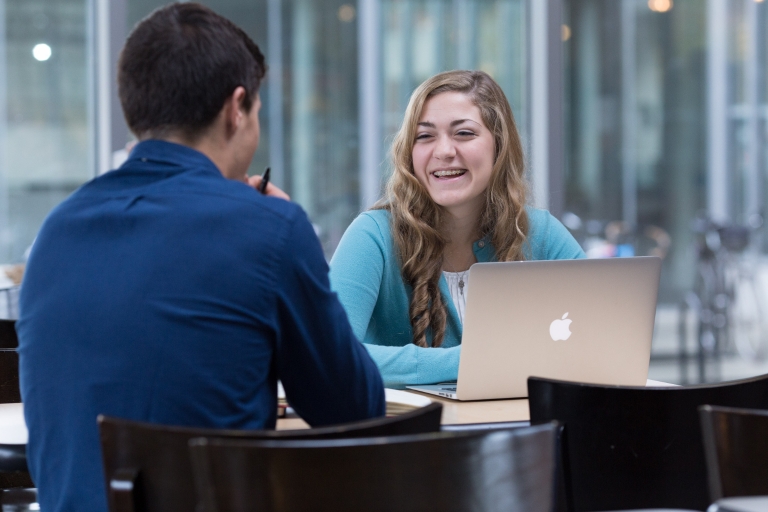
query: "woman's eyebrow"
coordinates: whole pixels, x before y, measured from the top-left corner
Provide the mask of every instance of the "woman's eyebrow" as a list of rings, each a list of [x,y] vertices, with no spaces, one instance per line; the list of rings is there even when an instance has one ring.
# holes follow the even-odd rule
[[[462,124],[466,122],[471,122],[480,125],[480,123],[472,119],[459,119],[450,123],[450,126],[453,127]]]
[[[454,127],[458,125],[462,124],[466,122],[471,122],[477,124],[481,124],[475,120],[469,119],[458,119],[450,122],[450,127]],[[421,121],[417,123],[417,126],[421,126],[431,128],[436,128],[435,124],[427,121]]]

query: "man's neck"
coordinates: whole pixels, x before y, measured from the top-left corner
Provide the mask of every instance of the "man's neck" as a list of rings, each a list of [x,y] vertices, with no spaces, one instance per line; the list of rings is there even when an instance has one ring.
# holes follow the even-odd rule
[[[208,133],[204,133],[194,138],[187,137],[178,133],[170,133],[152,138],[185,146],[195,150],[203,154],[210,159],[223,175],[227,177],[226,170],[230,168],[230,158],[225,144],[218,138]]]

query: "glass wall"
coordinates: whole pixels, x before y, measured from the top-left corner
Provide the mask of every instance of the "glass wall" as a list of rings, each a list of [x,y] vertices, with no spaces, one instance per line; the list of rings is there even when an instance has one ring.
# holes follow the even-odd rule
[[[209,0],[206,4],[241,25],[266,52],[271,71],[263,88],[262,141],[250,173],[261,173],[266,165],[273,166],[273,179],[308,211],[330,256],[346,226],[360,211],[358,23],[357,2],[338,0]],[[98,50],[93,34],[96,2],[85,0],[0,0],[0,263],[21,261],[46,214],[95,172],[95,101],[92,63]],[[381,173],[386,173],[386,139],[397,129],[410,92],[421,80],[438,71],[460,67],[486,69],[504,85],[524,133],[525,61],[524,0],[384,0],[378,3],[382,15],[375,61],[385,82],[379,104],[382,122],[379,128]],[[113,4],[127,7],[125,32],[165,0],[126,0]],[[116,141],[116,150],[129,140]]]
[[[692,222],[697,215],[707,215],[721,222],[744,223],[763,208],[766,165],[766,41],[766,4],[748,0],[617,0],[570,0],[566,2],[564,37],[565,52],[566,156],[567,209],[583,218],[603,221],[622,220],[641,229],[650,225],[662,227],[671,237],[671,250],[665,263],[661,300],[675,300],[693,281]]]
[[[527,44],[525,0],[382,0],[383,34],[383,90],[384,132],[388,142],[399,127],[411,92],[423,81],[438,72],[454,69],[479,69],[487,72],[497,80],[502,87],[511,105],[520,130],[525,134],[527,125],[526,108],[526,58]]]
[[[0,0],[0,263],[17,263],[23,261],[25,252],[32,242],[44,218],[53,207],[94,174],[91,111],[89,107],[88,10],[86,0]]]
[[[263,106],[260,116],[262,138],[249,174],[261,174],[267,165],[271,166],[273,181],[285,189],[310,215],[327,253],[331,254],[344,230],[358,210],[358,163],[357,38],[356,9],[354,3],[337,0],[300,0],[282,1],[210,0],[203,3],[222,15],[234,21],[250,35],[266,55],[269,68],[268,77],[261,90]],[[130,27],[158,6],[167,3],[147,0],[128,0]]]
[[[202,2],[210,7],[220,14],[236,22],[260,47],[264,52],[267,39],[267,32],[266,1],[224,0],[215,0],[217,1]],[[267,84],[261,90],[262,101],[264,105],[260,113],[261,131],[261,139],[259,148],[254,158],[249,174],[260,174],[269,161],[270,146],[269,141],[269,118],[266,114],[269,101],[269,85]],[[155,9],[170,3],[163,0],[128,0],[127,5],[127,20],[126,35],[142,19],[151,13]],[[278,181],[282,176],[277,176],[273,169],[272,179]],[[122,116],[122,112],[113,112],[112,115]]]
[[[361,209],[360,189],[359,44],[357,2],[338,0],[211,0],[203,3],[236,22],[258,43],[267,57],[270,73],[261,93],[264,105],[261,116],[263,137],[250,172],[261,173],[266,165],[271,165],[275,179],[307,212],[315,225],[327,255],[331,255],[345,229]],[[458,68],[478,68],[488,71],[501,83],[511,102],[521,129],[525,133],[526,57],[525,0],[382,0],[378,5],[381,15],[376,57],[383,84],[380,99],[380,174],[385,178],[388,144],[399,125],[411,92],[423,80],[439,71]],[[128,0],[128,25],[132,25],[164,2],[145,0]]]
[[[748,223],[752,215],[762,212],[765,205],[765,183],[768,170],[766,163],[766,122],[768,118],[768,85],[765,80],[768,67],[768,6],[764,2],[730,1],[728,12],[722,23],[726,31],[726,60],[728,71],[723,83],[726,90],[724,101],[727,112],[727,165],[733,180],[728,187],[728,216],[736,222]]]
[[[746,222],[763,208],[768,160],[768,2],[742,0],[565,0],[564,55],[566,134],[566,208],[586,220],[624,220],[636,226],[659,225],[672,236],[672,248],[666,263],[663,297],[673,297],[691,284],[691,221],[700,211],[724,221]],[[264,50],[271,70],[262,92],[262,141],[250,173],[272,166],[274,180],[307,210],[330,256],[344,230],[364,205],[361,196],[361,89],[363,67],[374,63],[379,79],[375,96],[376,179],[385,180],[388,167],[387,147],[399,126],[410,93],[421,81],[439,71],[458,68],[482,68],[496,78],[507,94],[525,140],[529,131],[529,0],[209,0],[204,3],[240,24]],[[47,212],[93,173],[94,135],[89,63],[96,48],[89,36],[94,2],[85,0],[0,0],[0,263],[20,261]],[[165,0],[120,0],[127,8],[126,31]],[[377,29],[371,34],[358,32],[363,5],[375,5]],[[361,56],[364,39],[373,39],[374,51]]]

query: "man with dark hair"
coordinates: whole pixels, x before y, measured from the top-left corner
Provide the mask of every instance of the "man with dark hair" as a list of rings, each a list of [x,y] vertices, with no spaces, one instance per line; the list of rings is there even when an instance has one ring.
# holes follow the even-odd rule
[[[87,183],[53,211],[43,225],[31,253],[21,293],[18,324],[22,395],[29,432],[28,462],[43,511],[104,512],[107,508],[96,419],[101,414],[165,424],[256,429],[276,426],[276,380],[281,379],[292,407],[311,425],[347,422],[384,414],[383,386],[377,369],[350,329],[346,315],[329,285],[325,258],[305,213],[272,184],[263,196],[255,189],[261,178],[247,178],[246,172],[259,141],[259,86],[265,72],[263,55],[243,31],[203,6],[184,2],[161,8],[142,21],[128,38],[119,63],[119,92],[127,122],[140,141],[123,166]]]

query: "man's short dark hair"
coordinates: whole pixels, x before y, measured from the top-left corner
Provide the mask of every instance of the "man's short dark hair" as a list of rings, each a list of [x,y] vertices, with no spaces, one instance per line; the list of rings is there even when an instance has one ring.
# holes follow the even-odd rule
[[[194,3],[174,3],[156,10],[137,25],[129,36],[121,53],[118,65],[118,84],[119,96],[127,123],[132,132],[140,138],[162,136],[167,133],[178,132],[187,137],[195,137],[212,123],[237,86],[243,86],[247,92],[242,106],[249,112],[258,92],[260,83],[266,71],[263,55],[256,44],[236,25],[204,6]]]

